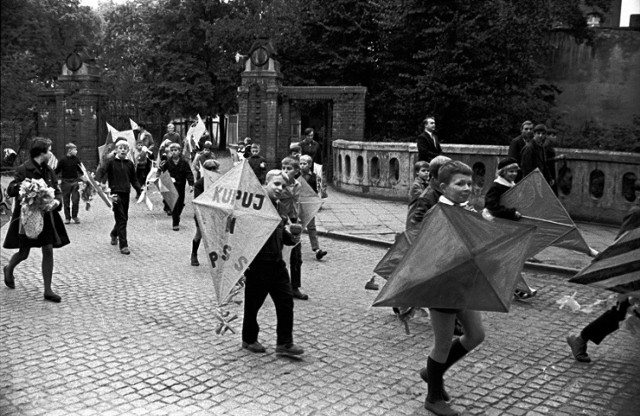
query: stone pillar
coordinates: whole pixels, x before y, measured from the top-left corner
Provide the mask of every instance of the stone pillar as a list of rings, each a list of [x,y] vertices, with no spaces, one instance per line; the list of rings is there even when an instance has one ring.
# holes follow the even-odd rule
[[[238,117],[238,138],[239,142],[248,136],[261,144],[261,153],[267,160],[270,169],[279,164],[279,160],[283,157],[278,146],[279,140],[279,133],[280,113],[278,97],[282,86],[282,75],[279,68],[279,63],[274,59],[275,51],[272,45],[268,40],[260,39],[253,44],[245,61],[245,68],[241,75],[241,85],[238,89],[239,112]]]
[[[59,158],[65,155],[65,143],[74,142],[78,148],[78,156],[88,168],[92,169],[96,167],[98,162],[97,148],[99,144],[98,132],[99,128],[99,111],[106,93],[102,90],[101,79],[97,66],[81,52],[74,52],[68,56],[58,79],[58,84],[54,90],[40,91],[41,103],[39,114],[39,134],[44,137],[48,137],[53,141],[52,152]]]

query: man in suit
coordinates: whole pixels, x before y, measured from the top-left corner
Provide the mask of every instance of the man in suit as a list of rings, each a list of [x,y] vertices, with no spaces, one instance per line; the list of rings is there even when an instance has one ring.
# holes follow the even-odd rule
[[[534,126],[532,121],[527,120],[522,123],[521,128],[521,134],[515,138],[511,140],[510,144],[509,149],[508,157],[512,158],[516,160],[518,165],[522,166],[521,154],[523,149],[526,145],[533,137],[533,130]],[[516,183],[520,181],[523,176],[522,171],[518,171],[518,175],[515,179]]]
[[[428,115],[424,121],[424,131],[417,137],[418,157],[419,160],[429,162],[435,157],[442,154],[442,151],[439,140],[435,134],[435,129],[436,125],[434,116]]]

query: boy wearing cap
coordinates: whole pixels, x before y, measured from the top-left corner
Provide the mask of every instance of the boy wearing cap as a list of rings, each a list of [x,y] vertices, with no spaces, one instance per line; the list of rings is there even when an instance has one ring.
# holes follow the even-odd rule
[[[55,173],[61,178],[61,188],[64,206],[65,224],[70,224],[71,220],[77,224],[81,223],[78,217],[80,196],[79,193],[79,185],[80,179],[83,173],[80,167],[80,161],[77,155],[77,146],[71,142],[65,145],[66,155],[60,159],[55,169]]]
[[[215,159],[215,155],[212,152],[213,145],[211,141],[206,141],[202,147],[202,151],[195,157],[191,166],[193,171],[195,174],[195,179],[198,180],[201,178],[200,169],[206,161]]]
[[[115,224],[110,234],[111,240],[111,245],[118,245],[122,254],[129,255],[130,251],[128,247],[127,234],[128,211],[130,196],[130,187],[134,187],[138,198],[141,193],[141,187],[137,179],[133,162],[128,158],[129,150],[129,146],[127,140],[122,137],[117,137],[115,144],[116,153],[115,157],[107,159],[104,164],[100,165],[96,173],[96,180],[100,182],[108,181],[112,196]]]
[[[170,154],[168,159],[160,163],[159,168],[158,175],[163,172],[168,171],[174,182],[175,187],[178,192],[178,198],[171,213],[173,221],[173,231],[179,231],[180,216],[184,206],[185,194],[185,188],[187,181],[191,187],[190,191],[193,191],[194,179],[189,163],[181,154],[181,146],[176,143],[172,143],[169,147]]]

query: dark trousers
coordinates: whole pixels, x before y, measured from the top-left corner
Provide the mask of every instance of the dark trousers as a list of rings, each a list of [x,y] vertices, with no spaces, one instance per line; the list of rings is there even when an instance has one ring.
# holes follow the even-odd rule
[[[80,195],[79,194],[79,189],[78,180],[66,180],[62,179],[61,188],[63,200],[65,218],[68,220],[72,218],[76,218],[78,216]]]
[[[173,226],[178,226],[180,223],[180,217],[184,207],[185,193],[185,184],[180,185],[176,184],[176,188],[178,192],[178,197],[175,205],[172,211],[172,218]]]
[[[605,312],[600,316],[585,327],[581,332],[581,338],[586,341],[590,340],[596,344],[599,345],[604,338],[615,331],[619,328],[619,322],[624,320],[626,316],[627,310],[630,305],[630,301],[626,300],[618,303],[615,306]]]
[[[118,202],[113,205],[113,209],[115,221],[115,225],[110,234],[113,237],[118,237],[119,241],[119,247],[121,248],[128,247],[127,236],[127,230],[126,230],[128,219],[128,212],[130,197],[130,193],[120,192],[114,192],[118,197]]]
[[[136,176],[141,187],[144,187],[146,184],[146,179],[151,167],[150,162],[149,160],[149,163],[141,165],[137,165],[136,170]]]
[[[302,255],[301,244],[297,244],[291,251],[290,260],[291,286],[294,290],[301,287],[301,275]]]
[[[242,341],[249,343],[258,341],[259,326],[257,320],[257,315],[269,293],[275,305],[277,320],[277,345],[293,343],[293,298],[287,270],[284,261],[274,262],[267,262],[254,261],[245,273],[246,279],[243,326],[242,331]]]

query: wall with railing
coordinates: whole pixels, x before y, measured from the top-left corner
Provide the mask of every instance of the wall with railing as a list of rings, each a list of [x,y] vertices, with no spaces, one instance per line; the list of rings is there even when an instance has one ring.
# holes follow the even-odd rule
[[[638,202],[634,187],[635,180],[640,178],[640,155],[629,153],[556,148],[557,155],[565,155],[566,159],[557,161],[559,198],[574,219],[619,224],[627,211]],[[336,140],[333,144],[333,182],[335,187],[343,191],[365,196],[398,200],[407,200],[409,189],[414,179],[413,166],[417,159],[417,146],[413,143],[359,142]],[[484,195],[495,178],[498,161],[508,154],[508,146],[444,144],[442,148],[445,155],[468,164],[473,170],[474,189],[471,201],[476,207],[484,206]]]

